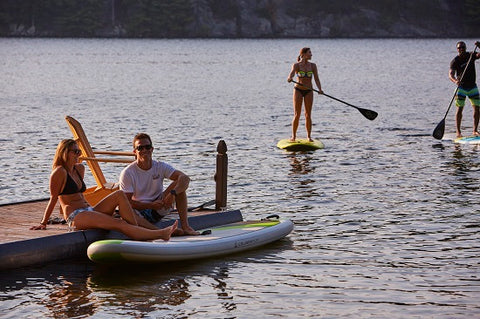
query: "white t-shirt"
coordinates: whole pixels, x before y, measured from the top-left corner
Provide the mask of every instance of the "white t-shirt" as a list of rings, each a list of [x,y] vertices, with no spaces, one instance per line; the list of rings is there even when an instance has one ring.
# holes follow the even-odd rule
[[[171,176],[175,170],[171,165],[160,161],[152,161],[152,167],[148,170],[144,170],[139,167],[136,162],[130,163],[127,167],[123,169],[120,175],[119,184],[120,189],[127,193],[133,193],[132,199],[141,202],[151,202],[161,197],[163,193],[163,179]]]

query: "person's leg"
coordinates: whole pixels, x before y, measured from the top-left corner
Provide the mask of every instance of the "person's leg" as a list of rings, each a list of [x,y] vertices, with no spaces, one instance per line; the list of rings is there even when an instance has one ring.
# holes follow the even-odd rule
[[[473,116],[474,120],[473,127],[473,135],[476,136],[480,135],[479,131],[478,130],[479,121],[480,117],[480,106],[475,106],[474,104],[473,109]]]
[[[183,231],[184,235],[197,235],[200,233],[191,228],[188,222],[188,203],[186,191],[181,193],[178,193],[175,199],[176,201],[176,206],[179,216],[181,223],[181,227]]]
[[[138,225],[136,215],[131,206],[124,192],[120,190],[117,190],[106,197],[99,202],[94,208],[95,210],[109,215],[113,215],[116,207],[118,207],[120,216],[126,221],[130,224],[134,225]]]
[[[457,106],[456,114],[455,119],[456,117],[456,134],[457,138],[462,137],[461,130],[461,125],[463,113],[463,108],[465,104],[465,100],[466,96],[463,93],[463,89],[459,88],[457,92],[456,101],[456,108]]]
[[[455,118],[456,118],[456,136],[457,138],[462,137],[461,130],[461,125],[462,117],[463,107],[457,107]]]
[[[313,105],[313,101],[314,97],[313,91],[309,93],[304,97],[305,109],[305,125],[307,134],[307,138],[309,141],[313,141],[312,137],[311,139],[312,121],[311,114]]]
[[[82,230],[95,228],[100,229],[113,230],[121,232],[130,238],[136,240],[153,240],[158,239],[169,240],[172,234],[177,228],[178,220],[172,225],[162,229],[152,230],[141,227],[140,226],[132,225],[121,219],[115,218],[105,213],[94,211],[86,211],[78,214],[74,219],[73,226],[77,229]]]
[[[480,96],[479,92],[478,87],[474,87],[469,93],[469,98],[473,108],[473,135],[480,135],[478,131],[478,127],[480,116],[480,110],[479,112],[480,104]]]
[[[292,121],[292,128],[291,141],[295,141],[296,139],[296,135],[299,123],[299,121],[301,113],[303,98],[302,94],[298,90],[294,89],[293,96],[293,103],[294,115]]]
[[[197,235],[200,233],[191,228],[188,222],[188,203],[186,191],[181,193],[177,193],[175,197],[175,203],[178,215],[181,222],[181,229],[178,229],[174,234],[175,236],[190,235]],[[172,181],[168,187],[167,187],[163,193],[164,198],[168,194],[169,194],[171,190],[175,188],[177,184],[177,181]]]

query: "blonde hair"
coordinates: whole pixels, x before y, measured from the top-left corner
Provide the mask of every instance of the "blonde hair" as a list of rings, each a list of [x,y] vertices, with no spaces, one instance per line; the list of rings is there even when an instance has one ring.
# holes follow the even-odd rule
[[[299,62],[304,54],[305,54],[311,49],[307,47],[305,47],[301,49],[298,58],[297,56],[297,61]]]
[[[68,152],[70,151],[70,147],[77,144],[75,140],[71,139],[64,139],[58,144],[52,165],[52,170],[59,166],[66,168],[66,164],[68,157]]]

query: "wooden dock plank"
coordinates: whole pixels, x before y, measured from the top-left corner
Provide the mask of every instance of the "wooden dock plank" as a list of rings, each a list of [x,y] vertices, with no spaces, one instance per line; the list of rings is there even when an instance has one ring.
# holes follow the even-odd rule
[[[0,206],[0,243],[5,243],[10,242],[37,238],[59,234],[68,232],[68,226],[65,224],[59,224],[47,225],[47,230],[30,230],[31,226],[39,225],[48,201],[43,200],[39,201],[10,204]],[[63,218],[60,214],[59,208],[57,207],[52,214],[52,218],[58,217]]]

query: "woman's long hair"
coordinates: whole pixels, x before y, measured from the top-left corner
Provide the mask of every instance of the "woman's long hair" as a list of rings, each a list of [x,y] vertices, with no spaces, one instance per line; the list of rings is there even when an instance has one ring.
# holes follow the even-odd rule
[[[305,47],[301,49],[298,58],[297,56],[297,61],[299,62],[304,54],[305,54],[311,49],[307,47]]]
[[[68,153],[70,149],[71,146],[76,144],[76,141],[72,139],[64,139],[58,144],[52,165],[52,170],[59,166],[66,168],[66,164],[68,157]]]

